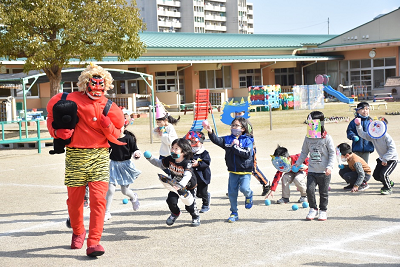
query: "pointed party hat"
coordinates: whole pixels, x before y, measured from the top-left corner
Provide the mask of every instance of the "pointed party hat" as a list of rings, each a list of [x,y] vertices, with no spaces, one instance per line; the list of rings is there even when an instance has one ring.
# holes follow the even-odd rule
[[[166,117],[167,113],[163,105],[159,100],[157,96],[156,98],[156,119],[160,119]]]

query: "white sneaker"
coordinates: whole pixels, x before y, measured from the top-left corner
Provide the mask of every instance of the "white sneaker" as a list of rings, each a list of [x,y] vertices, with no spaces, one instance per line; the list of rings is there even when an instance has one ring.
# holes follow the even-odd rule
[[[327,212],[325,211],[320,211],[318,219],[319,221],[323,221],[327,220]]]
[[[109,213],[105,213],[104,222],[105,222],[110,219],[112,218],[111,214]]]
[[[306,217],[307,220],[312,220],[317,216],[318,212],[318,210],[313,208],[310,208],[308,215]]]
[[[139,210],[140,204],[138,198],[138,196],[135,192],[134,194],[134,198],[130,200],[132,202],[133,210],[135,211]]]

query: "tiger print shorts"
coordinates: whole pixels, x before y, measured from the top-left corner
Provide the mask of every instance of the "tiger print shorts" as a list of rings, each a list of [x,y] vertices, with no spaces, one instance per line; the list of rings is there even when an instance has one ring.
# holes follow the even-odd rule
[[[109,152],[108,148],[93,148],[89,149],[83,148],[74,148],[66,147],[65,170],[65,185],[69,187],[76,187],[85,186],[89,182],[98,181],[102,181],[109,182]]]

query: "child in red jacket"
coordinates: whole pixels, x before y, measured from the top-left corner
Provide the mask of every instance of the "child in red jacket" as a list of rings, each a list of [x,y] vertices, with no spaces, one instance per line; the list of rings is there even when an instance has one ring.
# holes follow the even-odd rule
[[[282,178],[282,198],[276,201],[276,204],[289,203],[290,191],[289,184],[294,183],[301,195],[300,200],[299,198],[298,203],[307,202],[307,195],[306,190],[307,188],[306,181],[308,170],[308,158],[306,158],[300,168],[296,168],[295,164],[300,155],[298,154],[290,156],[288,152],[287,148],[278,146],[272,157],[272,162],[275,168],[278,170],[275,175],[272,183],[270,192],[266,196],[266,198],[273,197],[280,179]]]

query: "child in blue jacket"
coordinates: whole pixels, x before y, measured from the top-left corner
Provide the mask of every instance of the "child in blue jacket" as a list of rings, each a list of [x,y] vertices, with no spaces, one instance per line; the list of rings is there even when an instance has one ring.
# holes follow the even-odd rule
[[[354,121],[356,118],[360,118],[363,131],[366,132],[368,124],[373,120],[369,115],[370,108],[368,102],[361,102],[357,104],[356,113],[356,117],[349,124],[347,130],[347,138],[352,141],[352,152],[362,158],[368,164],[369,155],[374,151],[374,146],[371,141],[366,140],[361,138],[358,134],[356,129],[356,125]]]
[[[233,223],[238,220],[238,212],[237,203],[238,193],[239,189],[245,196],[245,208],[250,209],[253,204],[253,192],[250,188],[250,180],[253,168],[253,139],[248,132],[248,127],[246,119],[242,117],[238,117],[233,120],[231,124],[231,135],[221,137],[217,137],[214,133],[210,125],[205,125],[204,127],[208,132],[209,137],[212,142],[225,150],[225,161],[229,173],[228,188],[228,192],[231,208],[231,214],[227,221]]]

